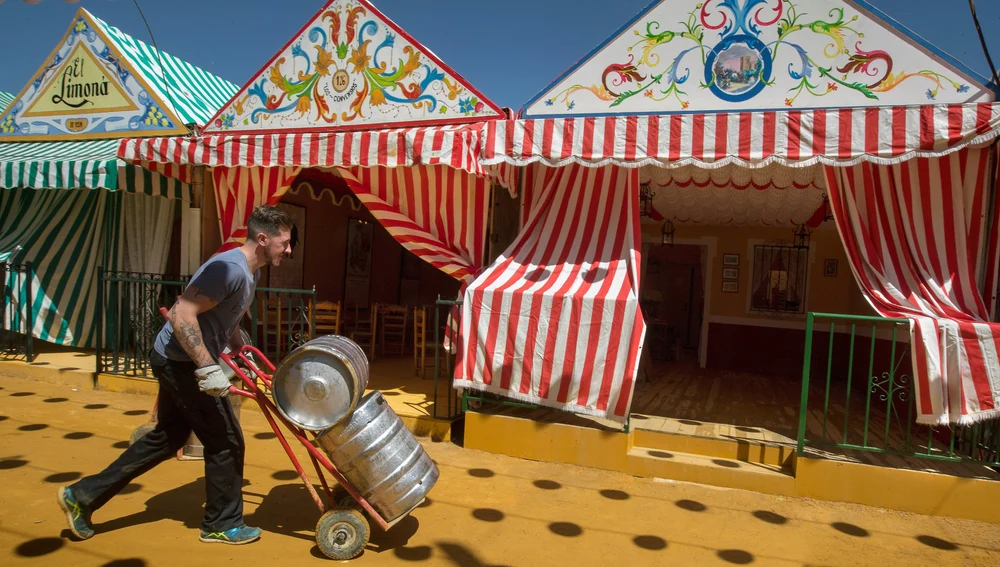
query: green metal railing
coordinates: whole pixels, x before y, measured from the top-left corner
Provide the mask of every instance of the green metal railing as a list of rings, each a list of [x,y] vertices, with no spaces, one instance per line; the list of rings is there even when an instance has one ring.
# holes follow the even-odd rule
[[[439,297],[435,302],[434,311],[434,387],[434,396],[433,415],[435,419],[454,420],[465,413],[466,407],[457,390],[451,386],[454,375],[456,355],[443,347],[441,316],[444,309],[446,322],[449,313],[460,312],[461,302],[452,300],[444,300]],[[457,317],[454,324],[458,324]],[[445,404],[440,403],[443,398]]]
[[[809,312],[807,319],[797,452],[802,457],[806,447],[867,452],[887,455],[959,462],[967,461],[1000,466],[1000,420],[967,426],[930,426],[915,423],[916,403],[910,365],[909,320]],[[816,341],[816,335],[822,332],[829,334],[821,341]],[[824,379],[817,385],[811,378],[817,374]]]
[[[97,309],[97,372],[102,373],[150,378],[148,357],[156,336],[164,324],[159,307],[171,307],[188,284],[190,276],[123,272],[107,272],[99,266],[99,299]],[[315,327],[313,307],[317,291],[276,288],[258,288],[249,311],[249,333],[253,342],[276,364],[283,356],[313,336]],[[281,334],[275,332],[274,318],[281,311]],[[260,303],[273,299],[274,309],[264,310],[259,309]],[[262,316],[258,322],[258,314],[262,311]]]
[[[0,265],[0,358],[18,358],[22,356],[30,363],[35,359],[33,329],[35,321],[34,296],[34,270],[30,262],[22,264],[12,264],[3,261]]]

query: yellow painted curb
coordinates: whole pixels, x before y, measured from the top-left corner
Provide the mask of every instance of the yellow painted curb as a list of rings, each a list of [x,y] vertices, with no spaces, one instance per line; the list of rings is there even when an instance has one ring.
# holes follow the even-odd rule
[[[796,485],[798,496],[824,500],[850,502],[871,506],[901,510],[925,515],[954,517],[1000,524],[1000,482],[982,479],[963,478],[930,472],[897,469],[811,458],[801,458],[797,460]]]
[[[795,459],[793,475],[786,456],[775,460],[786,465],[783,469],[773,464],[748,462],[727,457],[716,443],[692,442],[683,446],[690,451],[671,453],[663,447],[638,446],[637,439],[651,440],[637,431],[626,433],[470,412],[465,415],[465,448],[534,460],[577,465],[646,477],[658,477],[766,493],[854,503],[927,515],[961,518],[1000,524],[1000,481],[970,479],[930,472],[887,468],[862,464],[806,458]],[[698,454],[697,450],[706,450],[708,455]],[[685,440],[667,440],[685,444]],[[733,440],[734,451],[740,446]]]
[[[90,389],[94,388],[96,377],[94,371],[71,367],[55,366],[47,362],[37,360],[32,363],[15,360],[0,361],[0,376],[5,376],[13,378],[32,380],[65,385],[77,388]]]

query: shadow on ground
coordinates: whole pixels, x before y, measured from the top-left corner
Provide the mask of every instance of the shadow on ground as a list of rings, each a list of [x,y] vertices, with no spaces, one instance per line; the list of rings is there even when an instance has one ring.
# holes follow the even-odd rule
[[[248,523],[261,528],[266,533],[274,533],[315,543],[315,527],[320,517],[319,510],[305,486],[300,483],[277,485],[265,495],[253,492],[252,487],[244,490],[244,495],[254,499],[259,498],[260,503],[255,512],[247,518]],[[370,520],[371,532],[366,552],[380,553],[404,547],[419,528],[419,521],[412,513],[387,532],[383,532],[374,522]],[[313,554],[322,556],[317,548],[313,548]],[[322,488],[317,487],[318,494],[322,494]]]

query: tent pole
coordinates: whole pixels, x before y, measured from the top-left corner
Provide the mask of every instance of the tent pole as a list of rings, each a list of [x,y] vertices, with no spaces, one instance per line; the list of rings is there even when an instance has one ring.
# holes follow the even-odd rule
[[[986,270],[991,264],[989,256],[991,232],[996,219],[997,191],[997,180],[998,150],[1000,150],[1000,142],[995,142],[987,149],[988,157],[987,202],[984,237],[980,247],[981,251],[978,265],[980,269],[975,270],[978,275],[977,285],[983,298],[989,305],[994,294],[1000,290],[989,290],[985,289],[987,278]],[[990,318],[995,319],[995,313],[989,313]]]
[[[969,4],[971,13],[983,50],[991,71],[994,83],[996,86],[1000,87],[1000,78],[998,78],[997,69],[993,62],[989,52],[987,46],[980,24],[976,10],[974,0],[969,0]]]

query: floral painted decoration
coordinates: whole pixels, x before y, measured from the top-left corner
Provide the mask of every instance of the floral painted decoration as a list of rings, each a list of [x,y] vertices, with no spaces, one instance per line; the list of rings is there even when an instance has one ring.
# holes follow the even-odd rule
[[[669,25],[651,16],[639,21],[631,30],[636,40],[616,63],[607,65],[596,84],[571,84],[543,99],[548,108],[560,103],[571,111],[581,96],[602,101],[610,111],[638,94],[658,102],[672,101],[675,108],[687,109],[696,88],[700,93],[709,92],[722,101],[736,103],[750,100],[766,89],[776,88],[779,75],[783,75],[782,85],[788,85],[785,105],[792,108],[802,96],[817,97],[848,91],[874,101],[906,82],[918,80],[930,82],[926,96],[933,101],[944,88],[962,94],[970,90],[969,86],[933,70],[900,70],[894,57],[886,50],[869,47],[870,40],[852,26],[860,19],[858,15],[847,16],[843,7],[830,7],[819,17],[808,14],[799,7],[806,0],[707,0],[694,6],[681,21]],[[827,39],[826,47],[817,52],[805,48],[802,39],[818,36]],[[660,56],[667,45],[673,48],[670,59]]]

